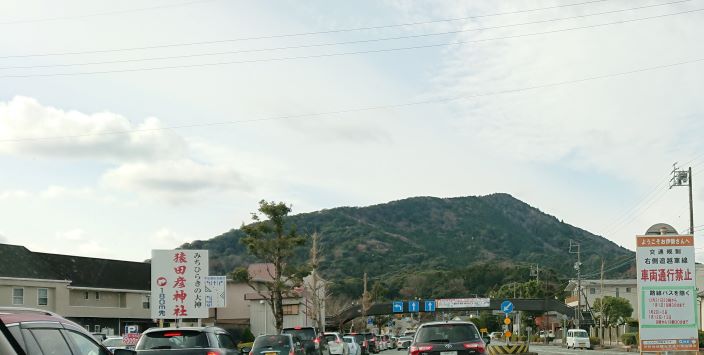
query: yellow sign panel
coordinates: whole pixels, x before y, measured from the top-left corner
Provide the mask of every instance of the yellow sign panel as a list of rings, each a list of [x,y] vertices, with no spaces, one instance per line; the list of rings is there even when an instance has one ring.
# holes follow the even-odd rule
[[[480,328],[480,332],[483,333],[487,333],[488,331],[488,329],[486,328]]]
[[[510,318],[506,317],[504,320],[504,324],[508,325],[512,323],[511,322]]]
[[[510,338],[512,334],[510,330],[509,332],[508,330],[504,332],[504,336],[508,338],[509,336]]]

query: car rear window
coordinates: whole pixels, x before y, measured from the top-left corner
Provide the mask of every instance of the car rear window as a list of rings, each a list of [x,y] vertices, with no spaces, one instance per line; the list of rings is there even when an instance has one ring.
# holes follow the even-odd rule
[[[343,337],[344,341],[347,343],[353,343],[354,341],[354,339],[350,337]]]
[[[332,334],[326,334],[325,337],[325,341],[328,342],[333,342],[337,341],[337,339],[336,335]]]
[[[207,336],[204,332],[189,330],[165,330],[163,331],[156,331],[143,334],[142,339],[139,344],[137,350],[166,349],[178,349],[201,348],[205,348],[209,347],[209,344]]]
[[[280,335],[269,335],[265,336],[261,336],[256,338],[253,346],[255,348],[276,347],[274,348],[281,347],[290,347],[290,342],[288,336]]]
[[[452,343],[472,341],[476,341],[480,340],[480,336],[475,326],[470,324],[442,324],[438,325],[432,325],[421,327],[418,331],[416,337],[416,343]]]
[[[283,333],[286,334],[291,334],[299,338],[304,341],[309,341],[314,339],[315,337],[315,330],[312,328],[303,328],[299,329],[284,329]]]

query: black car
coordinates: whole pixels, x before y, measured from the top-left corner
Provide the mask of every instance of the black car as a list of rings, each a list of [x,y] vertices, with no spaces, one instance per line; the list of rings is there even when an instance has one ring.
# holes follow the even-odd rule
[[[409,355],[486,355],[489,339],[483,339],[476,326],[472,322],[452,321],[445,322],[434,322],[422,324],[417,330],[409,351]]]
[[[364,336],[368,343],[368,352],[371,353],[376,354],[380,352],[378,345],[377,338],[375,334],[369,333],[362,333],[363,337]]]
[[[328,347],[326,342],[321,340],[321,336],[314,327],[294,327],[292,328],[284,328],[282,331],[283,334],[290,334],[295,338],[299,339],[305,351],[305,355],[330,355]]]
[[[250,354],[255,355],[305,355],[305,352],[299,338],[295,338],[290,334],[283,334],[281,335],[262,335],[257,337],[254,342],[251,349]]]

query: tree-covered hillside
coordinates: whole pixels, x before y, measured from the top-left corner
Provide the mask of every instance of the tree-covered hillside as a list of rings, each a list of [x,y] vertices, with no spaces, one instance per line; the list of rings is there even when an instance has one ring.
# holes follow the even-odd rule
[[[291,216],[288,223],[302,233],[310,234],[316,231],[322,235],[322,247],[324,258],[321,267],[322,276],[333,282],[333,289],[339,295],[355,296],[361,294],[362,273],[368,272],[372,283],[379,281],[386,297],[402,296],[435,297],[485,294],[510,281],[528,281],[530,264],[539,264],[548,280],[550,287],[558,291],[565,279],[574,275],[575,255],[568,253],[570,239],[580,242],[582,247],[583,274],[598,272],[603,257],[608,266],[633,257],[633,252],[619,246],[608,240],[567,224],[507,194],[493,194],[488,196],[448,198],[417,197],[366,207],[343,207]],[[183,248],[202,248],[211,250],[211,274],[225,274],[237,267],[256,261],[247,255],[239,240],[244,235],[237,228],[209,240],[189,243]],[[621,267],[610,270],[608,276],[634,275],[628,262]],[[308,251],[303,247],[298,253],[299,260],[305,260]]]

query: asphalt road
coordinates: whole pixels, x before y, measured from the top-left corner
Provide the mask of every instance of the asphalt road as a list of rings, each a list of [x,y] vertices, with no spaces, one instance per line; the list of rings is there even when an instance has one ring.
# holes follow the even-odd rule
[[[586,350],[568,349],[557,346],[536,345],[532,344],[530,346],[530,351],[538,353],[540,355],[554,354],[567,355],[579,354],[600,355],[613,355],[616,351],[590,350]]]

